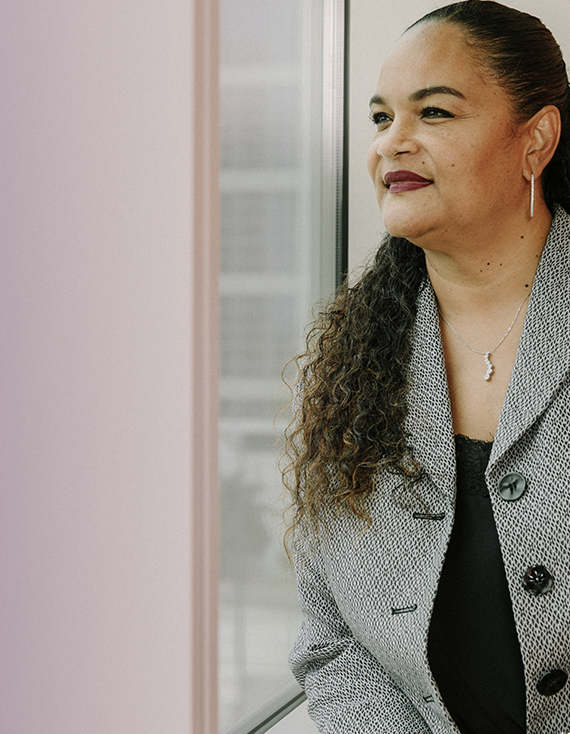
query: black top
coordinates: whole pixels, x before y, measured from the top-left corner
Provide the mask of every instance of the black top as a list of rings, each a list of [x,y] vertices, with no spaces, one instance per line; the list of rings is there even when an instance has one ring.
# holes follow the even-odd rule
[[[484,475],[493,444],[456,435],[457,471],[457,491],[455,519],[438,589],[429,632],[428,653],[430,665],[444,701],[462,734],[524,734],[526,713],[524,672],[502,557],[489,495]]]

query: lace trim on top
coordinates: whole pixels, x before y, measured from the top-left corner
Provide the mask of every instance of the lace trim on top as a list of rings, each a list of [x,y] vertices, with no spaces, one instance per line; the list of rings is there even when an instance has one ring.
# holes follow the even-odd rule
[[[494,442],[473,439],[461,434],[455,434],[456,451],[457,483],[458,492],[473,496],[489,497],[489,493],[484,476]]]

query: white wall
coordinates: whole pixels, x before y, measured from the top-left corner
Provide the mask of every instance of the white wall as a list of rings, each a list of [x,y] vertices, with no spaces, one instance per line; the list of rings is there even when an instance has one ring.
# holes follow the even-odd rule
[[[379,244],[383,231],[382,221],[375,198],[371,182],[366,171],[365,160],[373,130],[368,117],[368,102],[375,90],[383,59],[399,36],[409,25],[429,11],[446,4],[445,0],[406,0],[402,3],[391,0],[351,0],[350,108],[350,160],[349,167],[350,187],[349,210],[349,264],[351,269],[357,268],[369,257]],[[567,0],[505,0],[503,3],[540,17],[551,30],[562,48],[566,61],[570,62],[570,13]]]
[[[2,193],[0,220],[0,559],[2,598],[0,606],[0,730],[9,734],[189,734],[189,431],[190,299],[191,3],[181,0],[3,0],[0,11]]]

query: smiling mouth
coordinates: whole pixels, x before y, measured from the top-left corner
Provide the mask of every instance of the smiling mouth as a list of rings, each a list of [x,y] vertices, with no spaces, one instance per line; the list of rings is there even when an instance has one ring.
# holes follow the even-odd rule
[[[419,189],[426,187],[432,184],[433,182],[411,171],[402,170],[390,171],[386,173],[383,180],[390,193],[396,194]]]

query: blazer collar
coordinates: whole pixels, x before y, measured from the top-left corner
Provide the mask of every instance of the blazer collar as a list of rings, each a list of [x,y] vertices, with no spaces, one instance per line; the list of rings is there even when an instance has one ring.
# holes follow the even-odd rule
[[[408,397],[408,413],[406,428],[410,443],[413,448],[415,458],[439,488],[453,495],[455,486],[455,448],[445,362],[441,337],[437,301],[429,279],[426,279],[420,289],[417,301],[417,315],[412,337],[412,354],[410,364],[410,387]]]
[[[488,469],[509,449],[543,412],[551,400],[556,390],[570,369],[570,216],[558,206],[539,264],[534,281],[516,358],[498,427]]]

